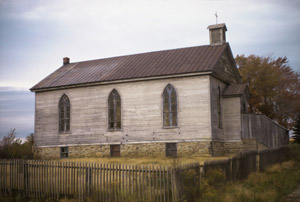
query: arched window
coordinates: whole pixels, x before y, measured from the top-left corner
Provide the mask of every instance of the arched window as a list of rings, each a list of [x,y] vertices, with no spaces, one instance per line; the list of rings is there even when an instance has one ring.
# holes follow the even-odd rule
[[[64,133],[69,132],[70,130],[70,103],[69,99],[67,95],[63,95],[60,100],[59,103],[59,132]]]
[[[120,129],[121,129],[121,100],[118,92],[114,89],[110,94],[108,100],[108,115],[109,115],[108,119],[109,129],[115,129],[113,130]]]
[[[222,128],[222,119],[221,104],[221,97],[222,95],[220,87],[218,87],[218,91],[217,104],[218,121],[218,127],[221,128]]]
[[[178,125],[177,120],[177,98],[175,88],[170,84],[168,84],[164,90],[163,95],[163,122],[164,126],[169,127],[176,126]]]

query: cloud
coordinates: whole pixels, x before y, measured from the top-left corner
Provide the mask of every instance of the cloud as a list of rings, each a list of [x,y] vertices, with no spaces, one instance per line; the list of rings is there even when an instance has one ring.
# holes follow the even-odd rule
[[[235,54],[248,53],[249,47],[253,47],[254,54],[267,54],[271,52],[287,55],[293,66],[300,63],[295,51],[300,47],[298,38],[300,30],[300,13],[299,0],[276,0],[272,1],[266,0],[252,0],[248,1],[228,0],[224,1],[198,0],[154,0],[150,1],[142,0],[63,0],[53,0],[49,1],[39,0],[1,0],[0,5],[0,67],[0,85],[16,86],[29,88],[62,65],[62,58],[67,55],[73,61],[77,61],[93,59],[151,51],[200,45],[208,43],[208,36],[207,25],[215,23],[215,14],[217,10],[219,17],[219,22],[226,22],[228,29],[227,37]]]

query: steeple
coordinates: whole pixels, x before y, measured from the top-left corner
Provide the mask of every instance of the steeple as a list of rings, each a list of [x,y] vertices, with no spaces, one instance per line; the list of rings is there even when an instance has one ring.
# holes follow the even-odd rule
[[[225,23],[221,23],[223,24],[217,24],[208,26],[209,31],[210,45],[214,46],[218,45],[222,45],[222,44],[226,43],[226,35],[225,33],[227,30]]]

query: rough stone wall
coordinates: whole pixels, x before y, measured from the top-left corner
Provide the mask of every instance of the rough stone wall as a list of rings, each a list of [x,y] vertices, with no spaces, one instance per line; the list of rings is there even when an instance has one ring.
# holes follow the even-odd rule
[[[34,150],[34,157],[37,159],[59,159],[60,157],[60,148],[58,147],[35,147]]]
[[[146,156],[151,157],[161,157],[165,156],[165,143],[145,143],[143,144],[125,144],[121,145],[121,156],[132,157],[142,157]]]
[[[186,156],[211,156],[212,153],[211,148],[211,142],[207,141],[202,141],[200,142],[192,142],[178,143],[177,146],[178,151],[177,153],[179,157]]]
[[[250,139],[243,139],[242,141],[230,142],[213,142],[213,156],[217,156],[230,155],[237,154],[244,151],[256,150],[258,151],[266,149],[268,149],[268,147],[258,142],[256,139],[252,138]]]
[[[120,151],[121,157],[165,157],[166,153],[165,147],[166,143],[159,143],[146,143],[128,144],[124,144],[120,145]],[[98,157],[98,158],[110,156],[110,145],[80,145],[76,146],[68,146],[69,150],[69,158]],[[202,141],[200,142],[177,142],[177,153],[178,157],[189,156],[211,156],[211,141]],[[44,159],[60,159],[60,147],[35,147],[35,156]]]

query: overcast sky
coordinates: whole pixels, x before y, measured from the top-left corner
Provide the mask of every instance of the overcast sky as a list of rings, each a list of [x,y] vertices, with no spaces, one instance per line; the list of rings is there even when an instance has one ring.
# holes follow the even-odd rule
[[[18,126],[17,131],[24,131],[23,124],[28,126],[27,132],[33,129],[33,116],[34,102],[33,93],[22,94],[24,90],[27,90],[61,66],[63,57],[69,57],[71,62],[160,50],[209,44],[209,40],[207,26],[216,23],[215,13],[218,12],[218,22],[227,24],[227,40],[230,44],[234,55],[241,54],[247,55],[252,54],[267,56],[271,54],[275,57],[288,56],[290,66],[296,71],[300,71],[300,0],[161,0],[24,0],[0,0],[0,91],[6,91],[0,94],[0,133],[4,134],[10,128]],[[10,94],[15,91],[19,92],[18,96]],[[19,136],[24,136],[24,132],[19,132]],[[11,125],[7,124],[9,118]]]

